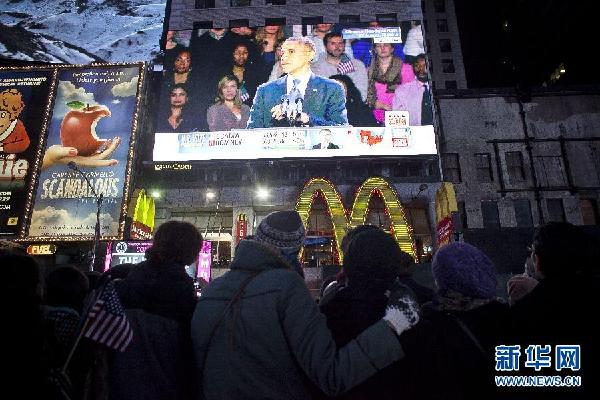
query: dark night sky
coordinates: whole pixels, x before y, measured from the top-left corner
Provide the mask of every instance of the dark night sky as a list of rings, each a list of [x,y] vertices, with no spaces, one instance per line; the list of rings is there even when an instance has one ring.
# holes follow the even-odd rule
[[[573,85],[600,84],[600,72],[596,66],[594,53],[598,47],[600,35],[596,32],[600,25],[592,1],[546,0],[488,0],[484,1],[468,0],[455,0],[455,4],[468,83],[470,88],[513,86],[517,84],[523,87],[540,85],[549,79],[551,74],[561,62],[565,65],[566,72],[554,85],[558,86]]]

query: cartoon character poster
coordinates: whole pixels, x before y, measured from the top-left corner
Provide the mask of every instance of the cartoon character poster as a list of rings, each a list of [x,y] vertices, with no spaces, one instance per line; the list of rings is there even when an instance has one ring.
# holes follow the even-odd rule
[[[45,117],[48,111],[53,79],[54,70],[28,70],[6,69],[0,71],[0,236],[14,236],[18,234],[22,224],[36,162],[36,157],[46,130],[46,121]]]
[[[28,236],[44,238],[93,236],[96,222],[97,197],[103,196],[100,216],[100,230],[102,238],[117,238],[123,233],[121,219],[127,186],[130,143],[134,129],[141,69],[140,65],[128,66],[121,65],[63,69],[59,71],[55,100],[35,196]],[[77,166],[81,173],[72,167]]]

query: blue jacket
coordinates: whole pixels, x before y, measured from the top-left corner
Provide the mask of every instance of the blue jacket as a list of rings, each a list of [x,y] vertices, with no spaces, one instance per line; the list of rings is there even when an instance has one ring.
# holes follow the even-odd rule
[[[312,74],[308,82],[304,97],[303,109],[309,116],[309,126],[326,126],[347,125],[348,123],[344,92],[342,86],[338,82]],[[288,76],[284,76],[274,81],[265,83],[258,87],[250,113],[247,128],[268,128],[274,126],[271,114],[271,110],[275,105],[280,104],[282,98],[287,92],[286,80]]]

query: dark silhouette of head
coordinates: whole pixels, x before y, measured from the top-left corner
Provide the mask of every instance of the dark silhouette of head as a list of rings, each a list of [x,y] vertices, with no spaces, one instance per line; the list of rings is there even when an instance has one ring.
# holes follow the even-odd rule
[[[89,290],[89,281],[84,272],[73,266],[63,266],[55,269],[49,273],[46,279],[46,291],[45,296],[46,304],[53,306],[58,306],[69,307],[80,312],[83,307],[84,300]]]
[[[380,230],[380,228],[376,226],[372,225],[360,225],[354,228],[350,228],[342,239],[340,246],[342,252],[345,254],[348,252],[349,245],[354,237],[355,236],[364,231],[371,230]]]
[[[350,242],[348,250],[344,257],[343,266],[347,279],[349,287],[375,293],[381,293],[388,289],[392,284],[394,280],[398,276],[401,259],[401,251],[397,243],[391,235],[378,228],[374,229],[367,229],[354,235]]]
[[[146,258],[151,262],[157,264],[171,264],[188,265],[192,264],[198,255],[202,245],[202,235],[195,226],[188,222],[174,221],[168,221],[159,226],[154,236],[153,243],[151,247],[146,251]]]
[[[536,265],[538,274],[538,278],[547,279],[558,279],[572,277],[579,273],[585,272],[589,272],[596,261],[593,256],[594,249],[597,245],[590,236],[585,233],[582,229],[569,223],[561,222],[550,222],[538,228],[534,234],[532,249],[537,260]]]
[[[346,101],[347,105],[351,106],[355,104],[358,104],[362,102],[362,98],[360,92],[352,80],[349,76],[340,74],[330,76],[330,79],[333,79],[341,83],[345,89],[346,97]]]

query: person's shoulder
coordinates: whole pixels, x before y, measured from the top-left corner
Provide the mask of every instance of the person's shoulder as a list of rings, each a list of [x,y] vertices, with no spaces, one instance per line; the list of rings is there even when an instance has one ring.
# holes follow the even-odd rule
[[[356,58],[351,58],[352,61],[355,67],[358,67],[358,69],[362,69],[366,70],[367,69],[364,63],[360,60]]]
[[[274,88],[281,85],[285,85],[286,83],[286,79],[287,75],[285,75],[275,80],[266,82],[259,85],[257,89],[257,94],[260,90],[260,92]]]
[[[322,86],[332,90],[339,90],[343,92],[343,88],[342,86],[338,81],[320,76],[315,74],[314,73],[311,77],[312,82],[313,80],[313,85],[318,86]]]

